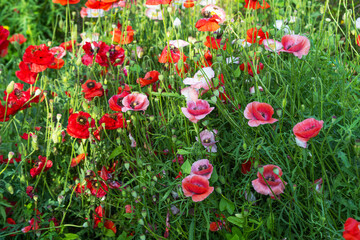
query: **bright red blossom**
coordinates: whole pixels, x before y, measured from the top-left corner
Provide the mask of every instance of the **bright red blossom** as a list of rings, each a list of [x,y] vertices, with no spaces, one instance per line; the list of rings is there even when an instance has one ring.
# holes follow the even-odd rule
[[[67,133],[71,136],[75,138],[85,139],[89,138],[90,134],[89,129],[90,127],[93,128],[95,127],[95,122],[88,113],[80,111],[79,113],[74,113],[69,116],[68,124],[67,129]],[[90,124],[88,119],[89,119],[90,117],[91,124]]]
[[[246,107],[244,114],[245,118],[250,120],[247,124],[252,127],[256,127],[263,124],[270,124],[274,123],[278,121],[278,119],[271,118],[274,113],[272,106],[266,103],[262,103],[254,101],[255,102],[249,103]]]
[[[30,169],[30,174],[33,178],[38,175],[43,171],[44,172],[48,171],[53,165],[52,161],[47,159],[46,157],[40,156],[38,158],[39,160],[35,162],[34,167],[35,168]]]
[[[2,26],[0,26],[0,57],[5,57],[7,55],[8,51],[9,40],[7,40],[7,39],[9,35],[9,31]]]
[[[90,101],[95,97],[100,97],[104,95],[104,91],[101,83],[98,83],[94,80],[90,80],[90,79],[83,84],[82,85],[82,92],[86,93],[85,94],[84,98]]]
[[[344,228],[343,237],[345,240],[359,240],[360,238],[360,222],[359,222],[352,218],[348,218],[344,224]]]
[[[54,62],[54,58],[53,54],[49,51],[49,48],[44,44],[40,44],[42,45],[36,46],[30,45],[25,51],[24,55],[23,56],[23,60],[26,64],[30,64],[31,73],[32,72],[42,72],[48,68],[48,66]]]
[[[252,28],[251,28],[247,30],[247,34],[246,41],[250,43],[254,43],[259,42],[257,43],[262,44],[263,40],[270,38],[268,32],[263,33],[262,29]]]
[[[149,85],[158,81],[159,80],[159,76],[160,74],[157,70],[153,71],[147,72],[144,78],[139,78],[137,79],[137,83],[140,83],[141,87],[143,87]]]
[[[12,43],[18,42],[19,44],[20,45],[26,42],[28,40],[23,36],[25,35],[19,34],[15,34],[9,38],[9,41]]]
[[[205,18],[198,20],[195,26],[199,31],[208,31],[212,32],[215,31],[220,28],[219,22],[221,22],[221,18],[220,18],[216,15],[214,15],[209,18]]]
[[[196,202],[202,201],[205,199],[213,192],[214,188],[209,186],[209,181],[205,177],[197,175],[189,175],[189,176],[183,179],[182,182],[182,189],[186,197],[190,197],[191,196],[193,201]]]
[[[263,0],[263,4],[261,6],[259,2],[260,1],[262,0],[245,0],[245,8],[248,8],[256,10],[260,8],[263,9],[271,8],[270,7],[270,5],[264,0]]]

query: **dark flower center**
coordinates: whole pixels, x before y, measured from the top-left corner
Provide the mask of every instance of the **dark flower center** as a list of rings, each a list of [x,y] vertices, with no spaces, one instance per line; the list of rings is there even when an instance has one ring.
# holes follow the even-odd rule
[[[93,82],[89,82],[85,85],[90,89],[95,87],[95,83]]]
[[[114,120],[117,120],[117,115],[115,114],[110,114],[109,117],[110,118]]]
[[[139,106],[139,103],[135,101],[131,103],[130,106],[130,107],[134,109],[138,104]]]
[[[87,118],[83,116],[78,116],[76,122],[77,120],[77,124],[78,123],[81,125],[86,125],[87,121]]]
[[[22,94],[21,93],[22,91],[18,89],[15,89],[14,92],[15,96],[19,99],[20,99]]]
[[[200,167],[199,165],[198,171],[202,171],[203,170],[208,169],[208,166],[206,165],[201,165]]]
[[[269,181],[274,182],[275,181],[275,177],[270,175],[270,176],[265,177],[266,181]]]
[[[118,98],[116,103],[118,106],[122,106],[122,98]]]
[[[210,138],[207,138],[206,140],[205,138],[203,142],[206,143],[210,143],[211,142]]]

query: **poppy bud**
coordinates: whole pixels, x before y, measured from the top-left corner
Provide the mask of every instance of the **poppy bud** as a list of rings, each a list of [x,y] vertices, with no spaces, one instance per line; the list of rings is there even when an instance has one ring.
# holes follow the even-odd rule
[[[156,183],[157,181],[157,177],[155,176],[154,175],[153,179]]]
[[[139,225],[144,225],[144,221],[141,219],[139,219],[138,222]]]
[[[144,218],[146,218],[147,214],[147,213],[145,209],[143,209],[141,213]]]
[[[172,136],[172,141],[175,142],[177,140],[177,136],[175,135]]]
[[[39,96],[40,95],[42,91],[39,89],[38,88],[35,92],[35,96]]]
[[[286,99],[283,99],[282,104],[282,108],[285,108],[287,104],[287,103]]]
[[[137,193],[134,191],[132,191],[131,194],[134,198],[137,198]]]
[[[136,116],[132,115],[131,118],[131,119],[135,124],[136,120]]]
[[[33,198],[36,203],[38,199],[38,195],[34,195]]]
[[[158,77],[160,81],[164,80],[164,76],[162,74],[158,76]]]
[[[59,122],[62,116],[61,114],[57,114],[56,117],[58,122]]]
[[[152,122],[156,119],[155,118],[153,115],[149,117],[150,122]]]
[[[148,165],[147,168],[148,171],[152,171],[150,170],[152,169],[150,165]]]
[[[61,30],[64,26],[64,21],[61,19],[60,19],[59,23],[59,27]]]
[[[176,130],[175,128],[172,128],[171,131],[173,135],[175,134]]]
[[[225,183],[225,178],[223,176],[219,176],[219,182],[220,180],[221,184],[225,184],[226,182]]]
[[[247,145],[244,141],[243,146],[244,150],[248,149],[247,148]]]
[[[217,193],[222,194],[221,188],[220,187],[216,187],[215,189]]]
[[[14,190],[11,184],[7,183],[6,182],[5,186],[8,192],[12,195],[14,192]]]
[[[121,191],[123,197],[126,197],[127,193],[126,191]]]
[[[13,92],[14,88],[14,83],[15,85],[14,81],[11,81],[7,87],[6,90],[7,94],[9,94]]]
[[[8,155],[8,159],[9,161],[13,158],[14,154],[14,152],[9,152]]]
[[[88,222],[85,222],[82,226],[85,228],[89,227],[88,226]]]
[[[140,238],[140,240],[145,240],[146,238],[146,236],[145,235],[141,235]]]
[[[24,175],[21,175],[20,178],[20,183],[24,183],[22,184],[26,183],[26,180]]]

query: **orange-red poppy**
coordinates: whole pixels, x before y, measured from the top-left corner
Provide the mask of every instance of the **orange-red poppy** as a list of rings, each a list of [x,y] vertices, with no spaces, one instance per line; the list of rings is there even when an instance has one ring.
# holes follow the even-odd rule
[[[252,28],[251,28],[247,30],[247,36],[246,41],[250,43],[254,43],[259,42],[257,43],[262,44],[263,40],[270,38],[268,32],[263,33],[262,29]]]
[[[81,153],[83,154],[79,154],[76,158],[73,158],[71,162],[71,167],[74,167],[78,165],[81,161],[85,159],[85,153]]]
[[[64,66],[65,62],[63,59],[60,59],[54,58],[54,62],[48,66],[48,68],[55,69],[60,69]]]
[[[131,26],[127,26],[127,27],[126,31],[122,31],[121,25],[118,25],[118,28],[114,29],[114,31],[112,31],[109,33],[113,35],[113,41],[120,44],[127,44],[131,43],[134,39],[134,31]]]
[[[171,0],[147,0],[146,3],[146,5],[160,5],[169,4],[173,1]]]
[[[220,28],[219,22],[221,21],[221,17],[220,19],[217,15],[214,15],[210,18],[205,18],[198,20],[195,26],[199,31],[215,31]]]
[[[212,49],[213,49],[217,50],[221,48],[221,39],[217,39],[214,37],[207,36],[206,38],[206,42],[204,42],[204,45]],[[226,43],[225,43],[222,49],[225,50],[226,50]]]
[[[149,85],[158,81],[159,80],[159,76],[160,74],[157,70],[153,71],[147,72],[144,78],[139,78],[137,79],[137,83],[140,83],[142,88],[143,87]]]
[[[88,8],[95,9],[101,9],[105,10],[105,11],[110,9],[113,3],[118,2],[118,0],[88,0],[85,4]]]
[[[357,45],[360,46],[360,34],[357,38]]]
[[[14,34],[13,36],[9,38],[9,40],[11,43],[18,42],[20,45],[26,42],[27,39],[23,36],[25,35],[19,34]]]
[[[62,5],[72,4],[76,4],[80,2],[80,0],[52,0],[53,3],[58,3]]]
[[[270,8],[270,5],[264,0],[263,1],[263,5],[260,5],[259,0],[245,0],[245,8],[248,8],[256,10],[257,9],[262,8],[260,9],[265,9]]]
[[[193,0],[186,0],[185,4],[184,2],[184,7],[187,8],[195,7],[193,6],[195,5]]]
[[[165,46],[159,58],[159,62],[162,63],[168,63],[166,62],[172,63],[176,63],[181,59],[185,62],[187,58],[179,49],[172,45],[168,45],[170,46]],[[170,52],[169,54],[168,49],[169,47]]]

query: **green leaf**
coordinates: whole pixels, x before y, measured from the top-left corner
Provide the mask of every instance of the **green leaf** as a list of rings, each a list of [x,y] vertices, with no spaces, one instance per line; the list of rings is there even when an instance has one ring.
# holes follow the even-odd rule
[[[115,150],[112,150],[114,151],[110,154],[109,159],[110,160],[114,158],[119,155],[119,154],[123,152],[122,146],[118,146]]]
[[[233,224],[237,226],[242,228],[244,223],[244,220],[233,216],[231,216],[227,218],[228,221]]]
[[[3,219],[3,223],[5,223],[6,219],[6,212],[4,207],[0,207],[0,213]]]
[[[350,168],[351,166],[350,162],[349,162],[347,157],[345,153],[341,151],[337,153],[338,156],[341,160],[346,168]]]
[[[65,234],[65,238],[62,239],[66,240],[73,240],[80,239],[80,238],[77,234],[69,233],[65,233],[64,236]]]
[[[235,207],[234,203],[233,203],[230,201],[224,198],[222,198],[220,202],[220,211],[224,211],[225,209],[229,212],[228,213],[232,215],[234,213]]]
[[[189,161],[190,160],[187,160],[182,164],[181,169],[183,175],[186,174],[190,174],[191,170],[191,165]]]
[[[177,154],[183,155],[187,155],[192,153],[192,152],[182,149],[178,149]]]
[[[236,77],[239,77],[241,73],[241,71],[239,67],[238,66],[234,72],[234,76]]]
[[[119,240],[131,240],[132,238],[130,235],[128,238],[127,233],[128,232],[123,231],[121,235],[116,239]]]
[[[191,225],[190,224],[189,234],[189,238],[187,239],[192,240],[194,239],[194,236],[195,222],[193,218]]]
[[[106,229],[104,235],[108,237],[115,237],[115,233],[110,229]]]
[[[213,172],[210,179],[212,183],[216,182],[218,180],[218,176],[215,166],[213,169]]]

